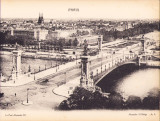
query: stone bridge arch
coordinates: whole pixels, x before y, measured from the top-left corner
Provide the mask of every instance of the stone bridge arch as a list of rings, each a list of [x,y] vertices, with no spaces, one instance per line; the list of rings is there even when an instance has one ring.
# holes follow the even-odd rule
[[[115,64],[117,65],[113,67],[108,68],[110,69],[104,69],[106,70],[102,71],[99,69],[97,70],[97,74],[93,77],[94,85],[97,85],[98,83],[99,82],[107,75],[117,68],[118,68],[123,65],[132,64],[136,64],[138,63],[134,61],[130,61],[128,62],[123,63],[119,64]],[[104,67],[105,67],[105,66],[104,65]]]

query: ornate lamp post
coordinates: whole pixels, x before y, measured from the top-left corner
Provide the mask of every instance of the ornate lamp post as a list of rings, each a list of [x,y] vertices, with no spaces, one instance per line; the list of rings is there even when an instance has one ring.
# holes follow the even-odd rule
[[[27,88],[27,104],[29,102],[28,98],[28,94],[29,88]]]
[[[40,71],[40,65],[39,67],[39,73]]]
[[[66,76],[67,72],[65,72],[65,83],[67,83],[67,74]]]
[[[77,64],[77,54],[76,56],[76,66]]]
[[[22,104],[27,106],[33,104],[33,102],[31,101],[29,101],[29,88],[27,88],[27,99],[22,102]]]
[[[35,68],[34,70],[34,81],[35,79]]]
[[[57,58],[55,58],[56,60],[56,73],[57,71]]]
[[[31,72],[31,68],[29,64],[29,67],[28,72]]]

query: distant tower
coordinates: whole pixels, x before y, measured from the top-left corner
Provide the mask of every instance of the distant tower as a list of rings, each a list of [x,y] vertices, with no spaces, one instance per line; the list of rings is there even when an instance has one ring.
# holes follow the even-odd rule
[[[39,14],[38,23],[39,24],[43,24],[44,23],[43,14]]]
[[[146,46],[145,47],[145,42],[144,35],[142,35],[141,39],[142,47],[142,51],[145,52]]]
[[[14,34],[14,30],[15,29],[11,28],[11,33],[12,37]]]
[[[89,68],[90,70],[89,64],[89,57],[87,53],[87,49],[89,49],[87,47],[88,45],[86,41],[85,42],[84,49],[84,53],[82,57],[81,55],[81,65],[82,63],[81,68],[81,73],[80,86],[83,87],[88,88],[93,87],[93,79],[91,79],[90,72]]]

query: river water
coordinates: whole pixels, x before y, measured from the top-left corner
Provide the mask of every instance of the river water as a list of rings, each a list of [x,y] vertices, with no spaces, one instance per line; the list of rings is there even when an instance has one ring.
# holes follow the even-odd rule
[[[30,68],[31,72],[34,72],[34,68],[36,73],[37,72],[39,71],[39,66],[40,68],[40,70],[44,70],[46,65],[46,68],[51,68],[49,67],[54,66],[56,65],[56,61],[52,60],[35,59],[30,58],[22,58],[21,63],[22,61],[21,70],[22,68],[22,72],[28,72],[29,68],[30,65]],[[11,74],[11,71],[13,67],[12,60],[12,55],[0,55],[0,71],[3,75],[8,76]]]
[[[129,98],[127,97],[133,95],[135,96],[139,96],[142,99],[152,93],[156,93],[157,95],[159,88],[159,75],[160,69],[156,68],[140,68],[136,66],[133,64],[127,64],[129,65],[124,65],[116,69],[101,80],[97,85],[102,88],[102,91],[107,92],[112,92],[114,91],[120,93],[125,99]]]

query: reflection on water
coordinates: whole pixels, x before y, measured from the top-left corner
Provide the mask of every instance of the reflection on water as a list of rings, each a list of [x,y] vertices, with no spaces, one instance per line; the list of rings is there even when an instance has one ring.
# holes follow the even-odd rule
[[[45,64],[47,69],[48,68],[52,66],[51,65],[53,66],[56,65],[56,61],[50,60],[35,59],[27,58],[22,58],[22,64],[21,66],[22,72],[28,72],[29,68],[30,65],[31,69],[31,73],[32,71],[33,73],[35,68],[35,71],[39,71],[39,65],[40,67],[41,71],[43,69],[45,69]],[[1,63],[0,68],[0,72],[4,73],[3,74],[3,75],[8,76],[11,74],[12,66],[13,68],[12,59],[12,55],[0,55],[0,65]]]
[[[141,97],[142,99],[146,96],[147,96],[150,91],[153,91],[153,89],[159,88],[159,73],[160,69],[150,68],[144,68],[139,69],[137,66],[133,65],[129,64],[131,65],[125,65],[115,70],[109,74],[98,83],[98,87],[99,85],[101,87],[103,91],[108,92],[110,92],[115,91],[119,93],[125,98],[126,98],[131,95],[133,95]]]
[[[129,75],[126,76],[120,80],[118,84],[117,83],[115,90],[116,88],[116,92],[120,92],[123,96],[123,97],[127,97],[131,95],[139,96],[139,97],[143,98],[148,95],[149,92],[154,88],[159,88],[159,69],[151,69],[147,68],[149,69],[138,70],[134,72]]]

